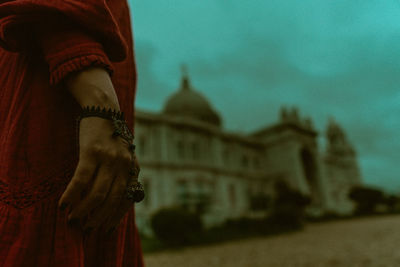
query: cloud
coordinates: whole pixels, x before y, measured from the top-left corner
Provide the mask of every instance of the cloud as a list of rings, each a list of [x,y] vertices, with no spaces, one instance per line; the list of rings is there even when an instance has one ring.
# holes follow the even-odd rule
[[[380,185],[390,188],[400,187],[399,173],[397,166],[400,159],[400,142],[397,136],[400,131],[400,123],[397,117],[400,112],[400,5],[397,0],[380,1],[376,0],[334,1],[307,0],[303,1],[257,0],[241,1],[209,0],[193,3],[181,0],[167,1],[159,0],[155,2],[137,1],[136,7],[139,12],[136,34],[139,38],[138,59],[140,80],[138,104],[154,109],[161,107],[167,96],[175,90],[179,81],[179,65],[183,62],[188,63],[193,85],[205,95],[222,115],[226,129],[236,131],[245,129],[249,132],[276,122],[280,105],[299,105],[302,114],[312,117],[318,130],[323,133],[329,116],[334,116],[343,127],[359,153],[360,162],[365,179],[368,183]]]
[[[136,103],[137,108],[139,108],[157,111],[161,109],[163,103],[168,93],[165,89],[169,87],[168,85],[159,79],[153,69],[153,64],[158,54],[156,48],[152,44],[144,42],[136,42],[136,60],[138,75],[138,83]]]
[[[302,112],[312,117],[320,131],[324,131],[328,116],[332,115],[342,124],[359,153],[362,167],[367,182],[393,189],[393,185],[400,187],[398,172],[396,166],[400,157],[400,143],[398,136],[400,129],[400,123],[396,116],[400,113],[399,89],[400,81],[399,55],[394,59],[389,50],[373,55],[359,51],[354,56],[355,60],[363,57],[363,61],[352,63],[353,67],[344,72],[328,73],[321,74],[302,69],[297,65],[293,64],[293,58],[284,53],[282,49],[268,42],[255,44],[254,41],[233,52],[222,55],[212,62],[199,61],[194,64],[193,71],[196,76],[201,77],[204,81],[199,82],[200,86],[222,112],[227,127],[233,130],[242,129],[257,129],[275,121],[280,105],[291,104],[299,106]]]

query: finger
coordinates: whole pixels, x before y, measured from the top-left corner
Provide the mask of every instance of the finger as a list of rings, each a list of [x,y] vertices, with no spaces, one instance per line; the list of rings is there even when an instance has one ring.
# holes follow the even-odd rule
[[[90,232],[90,230],[98,227],[108,219],[113,213],[115,209],[118,209],[121,201],[124,196],[127,184],[126,180],[128,180],[125,173],[123,178],[121,174],[115,179],[112,185],[110,192],[107,197],[107,198],[102,206],[95,210],[90,215],[84,226],[84,230]]]
[[[70,212],[68,219],[73,220],[82,219],[86,215],[87,215],[94,209],[103,203],[106,198],[109,191],[112,183],[116,175],[114,171],[114,163],[111,161],[100,166],[97,176],[94,181],[93,184],[88,193],[83,200],[74,207]]]
[[[135,153],[134,155],[133,153],[133,166],[135,170],[135,178],[138,178],[140,171],[140,166],[138,160]]]
[[[133,203],[129,200],[125,198],[122,198],[122,199],[118,207],[118,208],[115,209],[113,214],[110,218],[110,219],[105,222],[103,226],[103,229],[108,233],[112,232],[116,230],[120,224],[121,221],[129,210],[133,207]]]
[[[107,232],[111,232],[115,230],[119,225],[122,219],[129,210],[133,205],[132,201],[126,198],[126,188],[128,184],[128,182],[132,179],[137,179],[140,171],[140,167],[137,159],[135,154],[133,154],[133,162],[128,162],[128,166],[127,170],[133,167],[135,170],[135,174],[132,178],[132,176],[128,175],[128,177],[124,186],[120,203],[114,206],[113,212],[111,216],[107,219],[105,221],[102,228]],[[126,173],[121,174],[126,176]]]
[[[130,179],[129,174],[129,168],[132,164],[132,155],[127,151],[119,155],[117,163],[113,167],[117,169],[119,173],[113,181],[110,189],[106,199],[101,206],[93,210],[86,221],[84,228],[85,232],[89,232],[93,229],[101,225],[106,219],[110,217],[114,210],[120,204],[121,198],[125,193],[126,188],[128,179]]]
[[[126,176],[126,171],[125,171],[120,175],[126,177],[126,179],[124,179],[123,187],[119,188],[116,188],[116,192],[119,191],[120,198],[120,202],[116,204],[115,204],[110,216],[106,219],[102,226],[104,227],[102,227],[105,231],[109,231],[118,226],[121,220],[129,209],[133,206],[133,204],[131,200],[127,199],[126,194],[127,185],[131,179],[135,179],[135,177],[131,177],[130,175]],[[128,165],[132,165],[133,163],[132,162]]]
[[[60,199],[58,204],[60,208],[64,208],[69,205],[73,205],[80,200],[82,192],[85,190],[95,174],[97,165],[95,160],[91,157],[87,156],[83,156],[79,161],[73,177],[67,187]]]

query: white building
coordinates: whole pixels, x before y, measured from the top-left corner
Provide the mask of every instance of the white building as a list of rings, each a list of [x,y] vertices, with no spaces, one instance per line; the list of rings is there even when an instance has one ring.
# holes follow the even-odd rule
[[[300,119],[297,109],[286,110],[282,108],[279,122],[249,135],[241,135],[224,131],[221,125],[221,118],[205,98],[191,87],[188,77],[184,76],[179,90],[167,100],[162,113],[155,113],[136,111],[135,137],[141,170],[140,178],[146,190],[146,199],[135,207],[138,227],[141,231],[148,231],[149,221],[152,214],[162,207],[180,205],[203,212],[203,218],[207,225],[220,224],[228,218],[257,215],[257,209],[251,202],[258,196],[273,196],[275,181],[284,180],[292,187],[313,198],[308,212],[318,214],[331,211],[342,214],[352,213],[353,205],[346,196],[350,187],[361,182],[355,151],[349,143],[342,129],[332,119],[326,131],[327,147],[326,151],[320,152],[317,140],[317,134],[310,119]]]

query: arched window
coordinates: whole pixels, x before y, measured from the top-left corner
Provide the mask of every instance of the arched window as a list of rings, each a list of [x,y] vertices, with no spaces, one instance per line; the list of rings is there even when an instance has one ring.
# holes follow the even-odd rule
[[[308,184],[310,190],[310,194],[312,201],[316,204],[318,204],[320,200],[319,190],[317,177],[316,174],[316,167],[315,160],[312,154],[309,150],[303,148],[300,153],[300,157],[303,169],[304,176]]]

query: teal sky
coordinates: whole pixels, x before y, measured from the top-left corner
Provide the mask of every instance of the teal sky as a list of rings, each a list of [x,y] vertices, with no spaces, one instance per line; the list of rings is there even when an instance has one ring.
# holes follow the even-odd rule
[[[176,0],[130,0],[139,78],[139,84],[136,104],[139,109],[160,112],[167,97],[178,88],[180,80],[180,64],[187,64],[192,82],[195,88],[206,96],[223,117],[225,130],[248,133],[273,123],[277,120],[279,110],[282,105],[299,107],[301,115],[311,117],[317,129],[323,136],[329,116],[333,116],[346,131],[349,139],[358,152],[364,183],[382,187],[389,191],[400,192],[400,118],[400,0],[338,0],[332,1],[310,0],[268,0],[206,0],[198,1]]]

